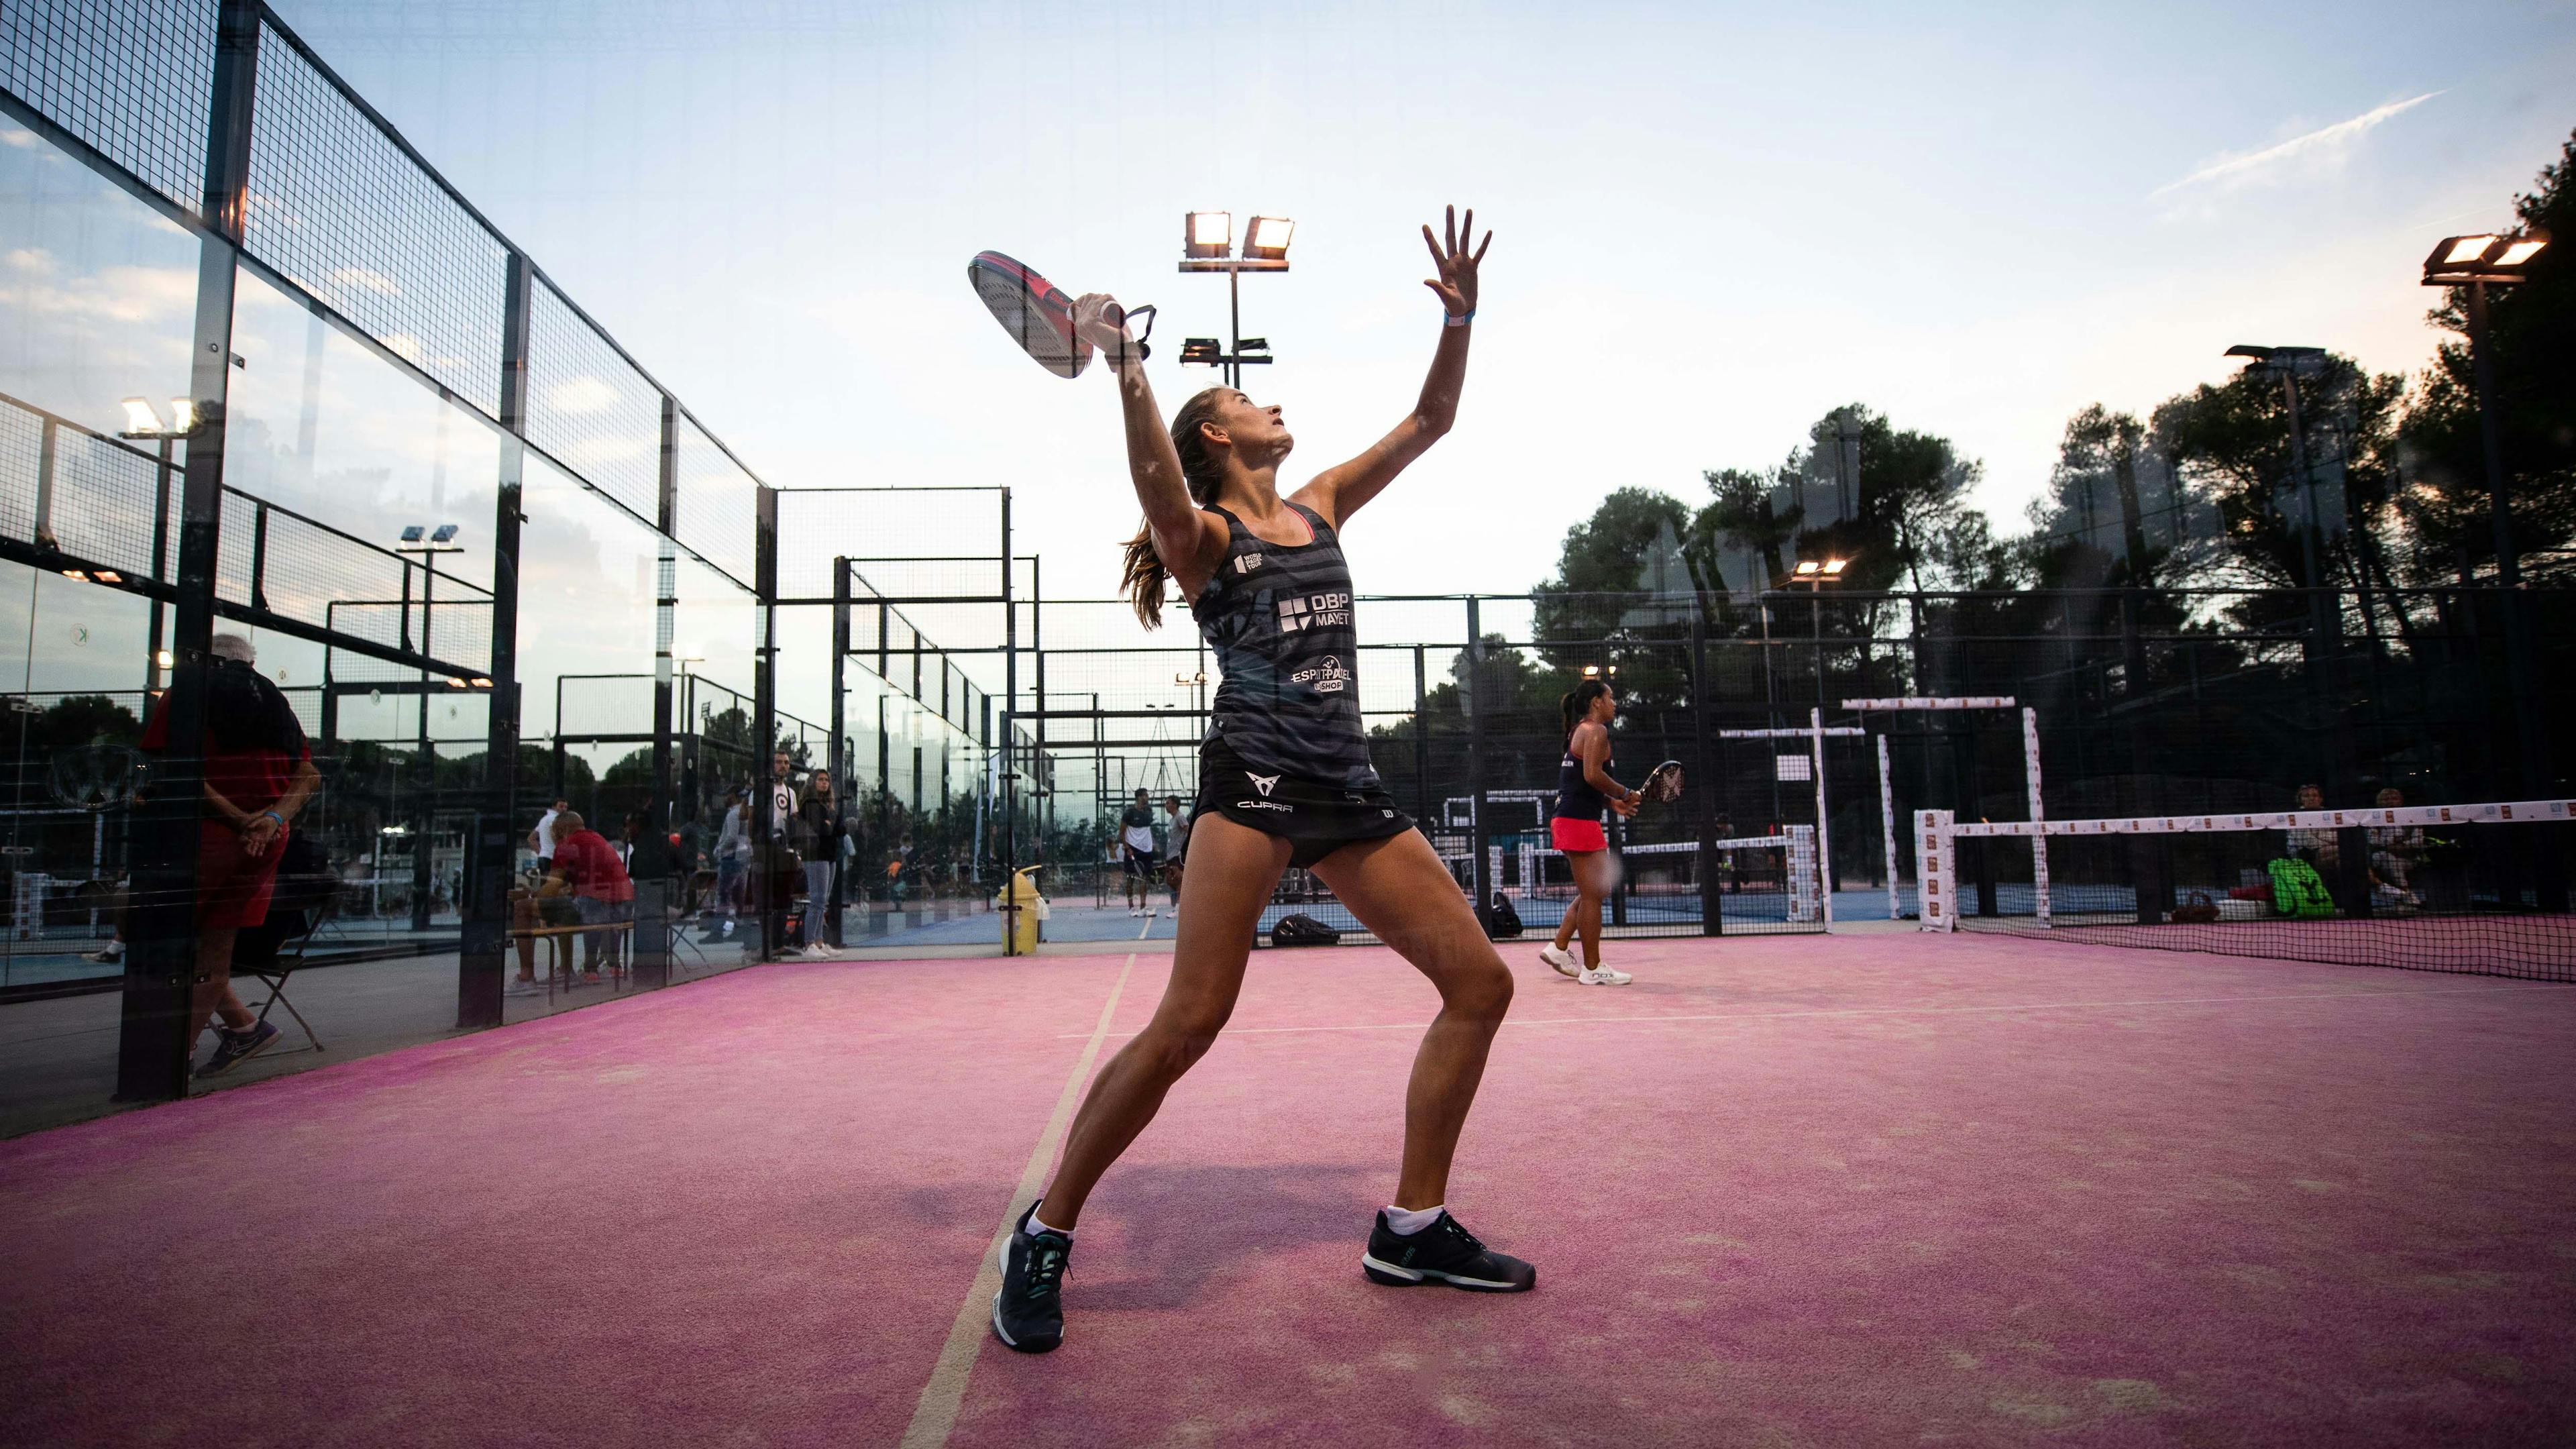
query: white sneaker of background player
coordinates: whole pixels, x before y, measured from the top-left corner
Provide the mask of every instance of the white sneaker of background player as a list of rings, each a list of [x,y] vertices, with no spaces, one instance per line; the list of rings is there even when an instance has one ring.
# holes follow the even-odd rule
[[[1538,955],[1540,959],[1559,973],[1570,978],[1579,978],[1583,972],[1569,952],[1557,948],[1551,944],[1542,948]]]
[[[1577,979],[1582,984],[1591,985],[1614,986],[1629,984],[1633,979],[1631,974],[1604,967],[1585,970]]]

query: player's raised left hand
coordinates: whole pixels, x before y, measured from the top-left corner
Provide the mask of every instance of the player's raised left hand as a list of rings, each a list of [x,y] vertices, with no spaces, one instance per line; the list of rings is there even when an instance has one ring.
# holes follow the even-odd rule
[[[1421,230],[1439,275],[1423,282],[1437,294],[1452,317],[1466,317],[1476,311],[1479,265],[1493,238],[1490,229],[1471,254],[1463,248],[1461,240],[1473,240],[1473,208],[1468,209],[1462,226],[1456,206],[1447,207],[1444,221],[1445,245],[1426,223]]]

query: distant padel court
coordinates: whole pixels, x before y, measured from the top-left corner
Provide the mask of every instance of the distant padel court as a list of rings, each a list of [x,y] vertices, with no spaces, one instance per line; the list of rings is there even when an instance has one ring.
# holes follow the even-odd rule
[[[11,1312],[0,1348],[28,1384],[10,1438],[59,1445],[136,1443],[156,1424],[200,1419],[300,1442],[1132,1445],[1187,1444],[2544,1443],[2576,1432],[2576,993],[2567,986],[1984,936],[1869,935],[1625,941],[1626,989],[1576,987],[1506,944],[1519,986],[1450,1195],[1539,1266],[1539,1291],[1505,1299],[1372,1288],[1356,1265],[1369,1214],[1390,1192],[1405,1071],[1434,995],[1381,948],[1258,953],[1230,1029],[1095,1197],[1066,1292],[1077,1315],[1061,1352],[1015,1358],[984,1332],[996,1229],[1043,1177],[1082,1081],[1153,1009],[1168,948],[1038,958],[787,963],[0,1144]]]

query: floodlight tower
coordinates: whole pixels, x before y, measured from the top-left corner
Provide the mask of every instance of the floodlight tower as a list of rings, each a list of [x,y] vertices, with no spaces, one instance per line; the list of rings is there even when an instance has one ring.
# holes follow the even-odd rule
[[[1289,269],[1287,254],[1295,224],[1290,218],[1254,216],[1245,237],[1240,258],[1233,255],[1231,212],[1193,212],[1186,215],[1184,256],[1177,269],[1184,273],[1224,272],[1229,278],[1231,351],[1221,350],[1217,338],[1186,338],[1180,360],[1185,365],[1221,365],[1226,385],[1240,389],[1242,365],[1272,363],[1265,337],[1244,338],[1240,332],[1239,277],[1246,271],[1283,273]]]
[[[1851,560],[1839,557],[1830,557],[1822,560],[1801,560],[1792,569],[1791,583],[1807,585],[1811,595],[1811,620],[1813,656],[1820,706],[1824,701],[1825,680],[1821,628],[1821,586],[1838,581]]]
[[[2497,556],[2500,583],[2509,589],[2519,584],[2518,555],[2511,536],[2508,484],[2502,467],[2493,393],[2493,372],[2488,335],[2487,285],[2510,284],[2527,279],[2532,261],[2550,244],[2547,233],[2532,231],[2518,235],[2482,234],[2444,238],[2425,259],[2422,281],[2425,286],[2467,287],[2466,313]]]
[[[2300,534],[2306,585],[2311,589],[2324,587],[2314,479],[2306,457],[2299,378],[2322,376],[2329,368],[2328,355],[2322,348],[2239,344],[2228,349],[2224,356],[2249,359],[2249,371],[2260,371],[2280,378],[2288,413],[2292,476],[2301,490],[2304,525]]]
[[[2487,286],[2522,282],[2551,240],[2545,232],[2530,229],[2518,235],[2482,234],[2444,238],[2425,259],[2422,281],[2427,286],[2466,286],[2466,313],[2500,586],[2510,591],[2520,587],[2518,552],[2512,536],[2509,488],[2501,457],[2488,326]],[[2517,727],[2526,789],[2538,793],[2553,778],[2548,737],[2539,724],[2534,703],[2538,672],[2531,648],[2532,629],[2522,599],[2509,592],[2501,600],[2506,627],[2509,677],[2516,700]],[[2556,859],[2547,859],[2540,870],[2545,908],[2564,909],[2565,887]],[[2554,854],[2554,848],[2543,841],[2541,848]]]

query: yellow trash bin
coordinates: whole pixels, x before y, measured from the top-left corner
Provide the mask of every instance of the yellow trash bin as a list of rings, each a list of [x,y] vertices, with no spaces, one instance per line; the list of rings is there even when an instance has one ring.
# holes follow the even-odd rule
[[[1032,876],[1044,866],[1032,866],[1014,872],[1009,885],[994,898],[1002,919],[1002,943],[1006,955],[1032,955],[1042,936],[1042,925],[1049,913],[1049,903],[1039,894]]]

